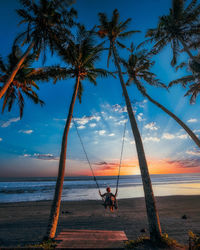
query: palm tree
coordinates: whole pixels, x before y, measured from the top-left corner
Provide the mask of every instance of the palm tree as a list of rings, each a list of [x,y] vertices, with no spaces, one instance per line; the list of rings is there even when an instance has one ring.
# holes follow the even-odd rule
[[[150,177],[147,164],[144,150],[143,145],[132,107],[128,94],[125,83],[123,78],[120,64],[120,60],[117,52],[116,45],[119,45],[121,47],[125,47],[119,40],[120,38],[124,38],[138,31],[126,31],[127,27],[131,20],[130,18],[123,22],[119,22],[119,14],[117,9],[113,10],[113,15],[111,21],[109,21],[104,13],[99,13],[99,18],[100,22],[99,29],[98,33],[101,38],[107,37],[110,44],[109,49],[108,62],[111,55],[113,55],[115,65],[117,69],[122,89],[125,100],[128,113],[132,129],[133,134],[135,139],[137,151],[141,173],[142,178],[146,204],[147,214],[149,225],[150,237],[153,242],[161,240],[161,230],[158,213],[156,207],[155,199],[154,196]]]
[[[46,81],[48,80],[48,76],[44,73],[42,69],[35,69],[31,67],[31,66],[35,59],[36,55],[35,54],[31,54],[26,57],[21,67],[18,71],[14,79],[9,86],[4,96],[3,102],[2,113],[7,106],[9,111],[11,111],[13,104],[17,99],[20,111],[20,119],[23,115],[24,103],[24,96],[30,98],[34,103],[38,104],[43,105],[44,103],[38,96],[34,89],[39,89],[39,88],[35,81],[41,80]],[[9,75],[13,68],[21,57],[22,53],[18,46],[13,45],[11,54],[8,57],[8,63],[3,62],[2,58],[0,58],[0,83],[4,84]],[[0,86],[0,91],[2,88]]]
[[[174,114],[154,99],[150,96],[148,95],[144,86],[144,82],[148,83],[150,85],[158,87],[165,87],[165,85],[161,83],[157,78],[156,80],[156,75],[150,71],[152,66],[155,64],[150,60],[150,56],[147,52],[146,50],[137,51],[137,49],[134,54],[134,48],[132,43],[130,50],[131,54],[129,57],[128,61],[123,60],[121,59],[122,62],[127,71],[129,78],[126,85],[130,85],[130,83],[134,83],[143,96],[153,103],[158,107],[161,109],[177,122],[188,134],[191,137],[198,147],[200,147],[200,141],[197,136],[193,133],[189,127]]]
[[[87,32],[83,26],[79,26],[77,36],[72,39],[68,41],[68,46],[57,44],[58,53],[66,64],[70,67],[69,68],[51,67],[49,69],[49,73],[51,76],[55,76],[55,81],[58,79],[75,78],[75,85],[73,94],[70,105],[62,139],[61,151],[60,156],[58,174],[54,196],[50,214],[48,227],[47,232],[47,238],[54,238],[56,231],[59,215],[60,206],[61,200],[62,190],[64,179],[66,161],[67,143],[68,135],[70,127],[75,102],[77,95],[80,102],[81,100],[83,89],[82,81],[87,80],[96,85],[96,79],[98,76],[107,77],[110,73],[100,68],[95,68],[94,63],[100,59],[100,55],[103,49],[102,44],[94,47],[94,36],[93,31]]]
[[[22,9],[18,9],[17,12],[22,19],[20,23],[27,24],[27,29],[16,38],[16,42],[23,39],[23,44],[28,44],[27,49],[13,68],[5,82],[5,83],[0,92],[0,100],[5,93],[24,61],[31,51],[33,49],[39,54],[42,49],[45,56],[45,49],[48,44],[52,53],[53,51],[53,44],[57,42],[61,36],[60,34],[70,35],[70,31],[66,27],[73,24],[72,19],[76,12],[72,9],[69,13],[66,9],[65,3],[70,1],[62,0],[40,0],[36,2],[31,0],[20,0],[24,8]]]
[[[152,51],[153,55],[161,51],[166,45],[170,44],[173,52],[173,57],[171,63],[172,66],[176,65],[177,61],[177,57],[182,45],[183,50],[188,54],[190,58],[199,63],[197,59],[191,52],[189,48],[189,44],[190,44],[192,40],[198,37],[199,39],[200,31],[199,20],[200,8],[200,4],[197,4],[197,0],[192,0],[189,5],[185,8],[184,6],[185,2],[184,0],[172,0],[172,7],[170,11],[169,15],[160,16],[158,24],[156,28],[150,29],[147,32],[145,36],[151,38],[141,43],[140,46],[148,42],[156,42],[153,47]]]
[[[191,104],[196,102],[196,99],[200,91],[200,64],[196,63],[195,61],[191,60],[189,63],[189,69],[191,72],[191,74],[184,76],[178,79],[174,80],[169,83],[169,87],[170,87],[176,84],[180,84],[185,88],[189,83],[189,89],[184,96],[188,96],[191,95],[190,100],[190,102]],[[186,62],[182,63],[178,66],[177,65],[177,69],[180,68],[187,66]]]

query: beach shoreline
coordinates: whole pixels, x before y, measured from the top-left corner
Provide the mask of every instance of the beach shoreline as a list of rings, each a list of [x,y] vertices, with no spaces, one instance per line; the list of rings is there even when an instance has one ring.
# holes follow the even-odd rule
[[[100,200],[75,201],[63,201],[61,204],[61,208],[60,217],[58,225],[57,233],[65,229],[121,230],[125,232],[129,240],[135,239],[139,236],[144,235],[148,236],[148,226],[144,198],[131,198],[127,199],[119,199],[119,209],[113,213],[110,212],[104,209]],[[0,205],[0,246],[22,246],[37,243],[41,241],[45,234],[48,221],[48,217],[50,212],[51,201],[36,201],[32,202],[2,203]],[[200,195],[192,195],[188,196],[182,195],[180,196],[170,196],[156,197],[157,204],[163,233],[167,233],[171,237],[175,239],[182,244],[188,245],[188,231],[192,231],[195,233],[200,233]],[[186,214],[186,219],[181,218]]]

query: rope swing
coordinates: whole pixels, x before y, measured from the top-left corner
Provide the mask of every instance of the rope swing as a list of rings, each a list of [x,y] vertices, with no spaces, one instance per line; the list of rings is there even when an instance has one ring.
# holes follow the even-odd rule
[[[91,170],[93,177],[94,180],[96,184],[97,188],[99,191],[100,193],[100,187],[97,180],[93,170],[92,165],[90,161],[84,145],[82,139],[78,130],[78,127],[75,121],[74,117],[72,117],[72,120],[73,122],[78,136],[84,152],[86,158],[89,166]],[[119,181],[120,173],[122,162],[124,147],[125,136],[126,130],[126,121],[124,124],[124,128],[122,140],[122,144],[120,158],[118,173],[116,187],[116,193],[117,193],[119,185]]]

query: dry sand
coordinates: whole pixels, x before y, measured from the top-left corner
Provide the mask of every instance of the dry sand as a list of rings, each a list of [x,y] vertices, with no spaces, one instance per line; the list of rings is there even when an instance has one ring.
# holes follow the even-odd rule
[[[65,229],[87,229],[124,230],[129,240],[134,239],[141,235],[148,235],[148,227],[145,208],[144,198],[135,198],[133,199],[129,199],[119,200],[119,208],[117,212],[112,213],[105,210],[100,201],[86,201],[62,202],[59,223],[57,233]],[[17,246],[39,242],[43,237],[45,233],[50,209],[51,202],[47,201],[42,201],[38,202],[5,203],[0,205],[0,246]],[[156,197],[162,229],[162,231],[168,233],[169,236],[175,239],[179,242],[186,245],[188,244],[188,231],[191,230],[195,233],[200,233],[200,196],[172,196],[168,197]],[[141,229],[145,229],[147,233],[140,233]],[[187,219],[182,219],[183,214],[187,215]]]

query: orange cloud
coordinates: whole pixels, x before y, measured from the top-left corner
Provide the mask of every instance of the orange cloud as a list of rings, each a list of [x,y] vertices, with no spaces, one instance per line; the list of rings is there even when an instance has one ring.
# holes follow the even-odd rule
[[[200,160],[199,160],[195,158],[193,159],[180,160],[160,159],[148,159],[148,165],[149,173],[152,174],[170,174],[187,173],[191,173],[200,172]],[[115,162],[98,162],[93,164],[93,169],[95,173],[95,175],[99,176],[103,176],[118,175],[119,167],[119,163]],[[127,160],[123,161],[120,172],[120,175],[131,175],[140,174],[140,170],[139,166],[138,161],[137,159],[133,159],[131,160]],[[85,170],[84,173],[86,175],[92,175],[90,170]],[[81,174],[83,174],[83,171],[81,171]]]

